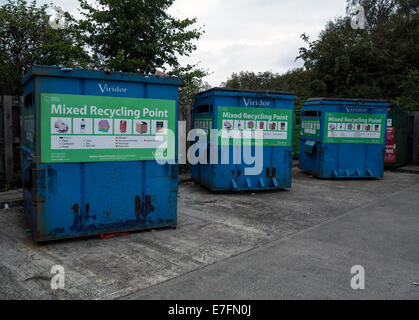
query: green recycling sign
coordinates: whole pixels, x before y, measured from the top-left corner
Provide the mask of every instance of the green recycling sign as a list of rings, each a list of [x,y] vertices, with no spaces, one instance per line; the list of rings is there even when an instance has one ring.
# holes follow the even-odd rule
[[[46,163],[121,161],[160,160],[173,160],[175,156],[175,147],[174,134],[176,126],[176,100],[166,100],[129,98],[42,93],[41,98],[41,162]]]
[[[258,108],[228,107],[221,106],[218,109],[218,127],[221,145],[234,145],[239,141],[243,141],[243,144],[263,144],[263,146],[271,146],[290,147],[292,143],[292,124],[293,114],[292,110],[288,109]]]
[[[348,113],[325,113],[324,140],[325,143],[348,143],[371,144],[383,144],[385,135],[386,125],[386,114],[370,114]]]

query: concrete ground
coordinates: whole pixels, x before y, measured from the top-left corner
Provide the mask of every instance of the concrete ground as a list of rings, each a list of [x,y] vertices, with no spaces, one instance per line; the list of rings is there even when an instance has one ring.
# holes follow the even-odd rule
[[[182,183],[179,190],[179,224],[176,230],[132,233],[128,236],[103,240],[96,238],[63,241],[38,245],[32,241],[22,209],[18,207],[0,211],[0,299],[231,299],[382,299],[419,299],[419,251],[419,175],[387,171],[383,180],[316,180],[294,168],[293,188],[289,191],[248,194],[213,194],[191,182]],[[355,291],[350,288],[350,270],[353,265],[363,265],[366,272],[366,291]],[[65,290],[54,292],[50,289],[50,268],[58,264],[66,268]]]

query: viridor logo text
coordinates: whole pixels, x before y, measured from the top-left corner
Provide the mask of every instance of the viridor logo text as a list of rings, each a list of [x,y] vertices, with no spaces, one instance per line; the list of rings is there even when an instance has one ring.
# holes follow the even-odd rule
[[[351,107],[346,107],[346,112],[349,113],[364,113],[368,112],[368,109],[367,108]]]
[[[269,107],[271,104],[271,102],[269,101],[265,101],[261,99],[255,99],[247,98],[249,99],[243,98],[244,102],[246,107],[251,106]]]
[[[118,86],[113,86],[109,87],[107,84],[101,85],[103,84],[98,84],[99,87],[102,93],[108,92],[117,93],[127,93],[128,91],[128,89],[126,88],[122,88]]]

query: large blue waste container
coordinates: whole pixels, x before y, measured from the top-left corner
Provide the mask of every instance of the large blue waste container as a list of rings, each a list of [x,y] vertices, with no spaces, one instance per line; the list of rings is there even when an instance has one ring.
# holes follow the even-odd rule
[[[22,158],[23,163],[24,206],[35,241],[43,241],[172,226],[177,224],[177,142],[168,135],[169,131],[177,132],[177,112],[178,90],[181,80],[177,78],[162,78],[146,75],[40,66],[35,66],[24,78],[24,109]]]
[[[291,188],[293,111],[296,97],[294,93],[285,92],[257,91],[220,88],[214,88],[196,95],[193,110],[193,121],[195,129],[203,129],[207,132],[211,129],[217,130],[217,139],[208,139],[208,146],[207,162],[197,164],[192,166],[192,179],[213,191],[237,191]],[[245,158],[242,146],[236,144],[241,140],[243,144],[252,145],[253,155],[257,152],[263,156],[259,172],[246,173],[246,168],[250,167]],[[250,139],[244,132],[251,134]],[[236,137],[229,139],[225,137]]]
[[[306,171],[319,178],[383,178],[385,145],[385,137],[389,102],[382,100],[341,99],[327,98],[314,98],[308,100],[304,103],[301,111],[300,148],[299,168]]]

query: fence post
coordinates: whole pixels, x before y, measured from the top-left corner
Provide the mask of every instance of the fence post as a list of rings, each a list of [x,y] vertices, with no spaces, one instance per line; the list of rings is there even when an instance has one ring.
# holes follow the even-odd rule
[[[419,164],[419,112],[413,112],[413,117],[414,115],[413,122],[413,158],[413,162],[417,164],[418,162]]]
[[[14,173],[13,166],[14,168],[13,159],[13,139],[12,116],[12,96],[3,96],[3,122],[4,136],[3,134],[4,140],[4,164],[6,184],[10,184],[12,181]]]

